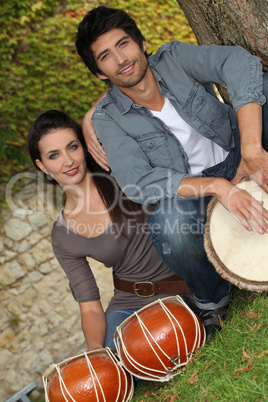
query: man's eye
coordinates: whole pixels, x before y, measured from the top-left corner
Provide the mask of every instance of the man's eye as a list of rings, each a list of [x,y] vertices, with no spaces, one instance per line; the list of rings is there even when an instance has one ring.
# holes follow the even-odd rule
[[[122,47],[123,47],[128,44],[128,41],[126,40],[120,43],[121,48]]]
[[[104,54],[101,58],[101,61],[103,61],[108,57],[108,53]]]

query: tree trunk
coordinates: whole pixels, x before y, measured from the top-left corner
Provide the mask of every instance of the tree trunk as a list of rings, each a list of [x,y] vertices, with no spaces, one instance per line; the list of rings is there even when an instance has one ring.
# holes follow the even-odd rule
[[[267,22],[268,10],[268,0],[177,0],[178,3],[185,15],[197,39],[198,44],[236,45],[240,45],[246,49],[252,54],[256,55],[262,59],[265,71],[268,71],[268,26]]]

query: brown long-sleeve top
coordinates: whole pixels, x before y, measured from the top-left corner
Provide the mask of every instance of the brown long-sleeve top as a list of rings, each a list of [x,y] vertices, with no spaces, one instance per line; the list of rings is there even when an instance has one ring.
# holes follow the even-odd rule
[[[104,232],[98,236],[92,238],[84,237],[76,233],[67,223],[64,219],[61,211],[53,226],[52,233],[52,244],[55,255],[66,274],[69,280],[70,288],[74,297],[77,302],[84,302],[95,301],[100,299],[99,291],[93,274],[86,258],[89,257],[101,262],[108,268],[112,267],[114,275],[120,279],[136,282],[139,281],[154,281],[161,280],[174,274],[163,263],[154,247],[150,236],[147,222],[149,217],[147,216],[144,223],[138,223],[133,220],[125,221],[125,231],[128,236],[127,238],[121,235],[115,230],[116,226],[111,222]],[[114,295],[111,300],[107,309],[106,313],[120,309],[139,308],[160,298],[171,295],[156,295],[147,298],[143,298],[133,294],[114,289]]]

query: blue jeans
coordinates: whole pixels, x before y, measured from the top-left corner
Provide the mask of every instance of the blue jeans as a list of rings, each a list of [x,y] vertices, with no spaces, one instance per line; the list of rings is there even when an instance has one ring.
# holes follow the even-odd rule
[[[106,334],[105,338],[104,347],[106,347],[115,348],[114,339],[114,334],[117,327],[118,326],[126,319],[136,311],[139,309],[137,308],[131,308],[129,309],[124,309],[111,312],[106,315]]]
[[[228,303],[230,299],[230,284],[222,278],[216,271],[213,265],[208,261],[203,242],[203,236],[205,231],[206,215],[206,208],[211,198],[210,197],[190,199],[177,198],[165,199],[158,203],[150,219],[149,223],[152,239],[157,250],[165,264],[173,271],[184,278],[189,289],[193,294],[196,300],[198,307],[204,309],[214,309],[222,307]],[[204,171],[202,176],[223,177],[231,181],[236,173],[241,158],[240,151],[240,138],[238,128],[234,133],[236,145],[234,149],[229,153],[225,161]],[[268,151],[268,100],[263,108],[263,146]],[[264,74],[264,93],[268,99],[268,73]]]

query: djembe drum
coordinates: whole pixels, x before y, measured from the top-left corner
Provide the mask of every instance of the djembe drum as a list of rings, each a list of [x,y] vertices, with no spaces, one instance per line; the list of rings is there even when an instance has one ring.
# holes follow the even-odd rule
[[[220,275],[238,287],[252,291],[268,291],[268,259],[267,255],[268,247],[268,234],[259,234],[255,230],[249,231],[228,211],[216,199],[212,199],[209,204],[207,210],[207,218],[206,231],[204,237],[204,245],[208,258]],[[246,190],[256,199],[264,202],[263,207],[268,210],[268,195],[252,180],[248,180],[238,184],[237,187]]]
[[[125,402],[130,401],[133,395],[133,378],[120,364],[113,351],[107,347],[102,349],[94,350],[65,360],[57,364],[54,364],[47,369],[43,376],[43,380],[46,402],[102,402]]]
[[[170,296],[151,303],[137,311],[124,321],[117,327],[114,338],[117,352],[124,367],[137,378],[156,381],[169,381],[174,375],[178,373],[178,368],[187,364],[198,347],[200,347],[205,342],[205,330],[200,320],[195,314],[179,296]]]

